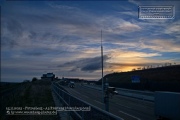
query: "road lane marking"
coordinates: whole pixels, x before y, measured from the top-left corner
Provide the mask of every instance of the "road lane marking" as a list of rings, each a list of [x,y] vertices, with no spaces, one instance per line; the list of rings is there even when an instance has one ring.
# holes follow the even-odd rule
[[[114,103],[120,106],[130,109],[131,109],[133,108],[123,105],[122,105],[116,102],[111,102]]]
[[[100,103],[101,104],[103,104],[103,103],[96,100],[93,101]]]
[[[90,98],[88,96],[80,94],[83,96],[87,98]]]
[[[87,98],[90,98],[88,96],[84,95],[79,92],[78,92],[73,89],[71,89],[72,91],[77,93],[78,94]]]
[[[118,111],[124,114],[129,116],[138,120],[142,120],[141,119],[132,115],[122,111]]]
[[[73,91],[77,93],[77,94],[81,94],[80,93],[72,89],[70,90]]]

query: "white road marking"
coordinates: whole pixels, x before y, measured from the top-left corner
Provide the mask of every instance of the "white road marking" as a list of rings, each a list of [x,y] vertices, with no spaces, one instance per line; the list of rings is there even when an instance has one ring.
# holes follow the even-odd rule
[[[85,98],[89,98],[89,97],[78,92],[73,89],[70,89],[75,92],[76,92],[76,93],[81,95],[82,96],[87,97]]]
[[[73,91],[77,93],[77,94],[81,94],[80,93],[72,89],[70,90]]]
[[[96,100],[93,101],[100,103],[101,104],[103,104],[103,103]]]
[[[123,107],[130,109],[132,109],[132,108],[124,105],[118,104],[116,101],[115,104],[116,104]]]
[[[121,117],[119,116],[118,117],[122,119],[120,120],[125,120]]]
[[[118,111],[124,114],[134,118],[138,120],[142,120],[141,119],[132,115],[122,111]]]
[[[87,98],[90,98],[88,96],[80,94],[83,96]]]

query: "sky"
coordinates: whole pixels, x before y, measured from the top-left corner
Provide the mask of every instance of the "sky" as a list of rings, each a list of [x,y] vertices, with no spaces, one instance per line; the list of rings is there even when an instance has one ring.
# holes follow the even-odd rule
[[[152,65],[154,67],[160,66],[166,63],[180,64],[180,2],[175,0],[173,1],[139,1],[132,0],[98,1],[17,1],[7,1],[3,0],[0,2],[1,6],[1,81],[10,82],[21,82],[24,80],[30,80],[34,77],[40,78],[42,74],[52,72],[59,78],[63,77],[76,78],[90,80],[99,80],[101,77],[101,29],[102,31],[102,40],[104,64],[104,75],[114,72],[123,72]],[[174,19],[139,19],[138,14],[138,6],[167,6],[170,5],[174,5],[175,15]]]

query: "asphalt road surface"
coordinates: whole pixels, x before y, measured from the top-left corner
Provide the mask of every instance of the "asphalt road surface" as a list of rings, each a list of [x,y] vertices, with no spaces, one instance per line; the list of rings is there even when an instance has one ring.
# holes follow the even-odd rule
[[[155,120],[156,118],[154,114],[154,104],[153,102],[145,101],[133,98],[123,96],[119,95],[114,95],[113,97],[109,99],[109,112],[116,115],[125,120]],[[75,88],[70,88],[67,86],[63,86],[69,93],[81,99],[102,109],[105,109],[105,106],[103,102],[102,95],[102,91],[100,91],[90,88],[83,86],[79,84],[75,84]]]

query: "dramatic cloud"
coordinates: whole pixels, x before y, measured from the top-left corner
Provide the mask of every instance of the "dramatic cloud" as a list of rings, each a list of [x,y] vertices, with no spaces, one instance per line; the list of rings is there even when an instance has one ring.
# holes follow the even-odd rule
[[[75,71],[75,70],[79,71],[77,70],[92,72],[96,71],[101,69],[102,67],[101,57],[94,57],[92,58],[87,58],[78,60],[65,63],[61,65],[58,65],[58,67],[66,67],[73,68],[69,71]],[[107,55],[104,55],[103,58],[105,64],[107,60],[110,59]]]
[[[158,65],[164,62],[174,62],[179,63],[180,42],[179,41],[180,35],[179,28],[180,24],[178,13],[174,19],[155,19],[151,20],[145,19],[143,20],[138,18],[138,5],[155,5],[167,4],[175,5],[176,13],[179,11],[179,2],[175,1],[165,3],[160,1],[156,2],[150,1],[140,1],[130,0],[128,1],[97,1],[81,2],[83,1],[69,2],[60,1],[46,2],[38,1],[40,2],[11,2],[11,4],[5,0],[1,8],[1,48],[2,77],[3,81],[20,81],[24,79],[30,79],[35,76],[39,77],[44,73],[49,72],[53,72],[58,76],[64,76],[98,80],[101,76],[100,70],[101,68],[101,29],[102,31],[102,40],[104,55],[104,68],[105,74],[110,72],[127,71],[132,70],[133,68],[146,66],[152,64]]]
[[[178,38],[179,40],[180,36],[180,20],[178,21],[173,23],[169,25],[167,25],[166,29],[163,31],[166,33],[174,36]]]
[[[114,56],[122,58],[120,57],[125,58],[127,58],[132,57],[130,58],[139,57],[145,58],[143,57],[148,57],[161,56],[160,54],[156,53],[145,53],[141,52],[127,51],[123,51],[119,52],[118,54],[118,51],[115,55],[114,53]]]
[[[148,48],[156,51],[163,52],[180,52],[180,46],[179,41],[175,41],[170,39],[170,40],[155,39],[155,40],[146,41],[144,44],[142,41],[140,47],[145,49]]]
[[[137,6],[141,4],[142,3],[137,0],[127,0],[131,3],[137,5]]]
[[[103,27],[102,26],[103,30],[107,31],[108,34],[122,34],[129,33],[141,30],[141,27],[136,24],[132,23],[128,21],[125,21],[125,20],[118,17],[110,16],[102,18],[100,20]]]
[[[10,48],[14,48],[12,47],[18,46],[18,44],[17,39],[23,36],[22,35],[23,30],[22,26],[19,22],[14,19],[2,19],[2,24],[3,22],[2,27],[2,47],[8,46]]]

